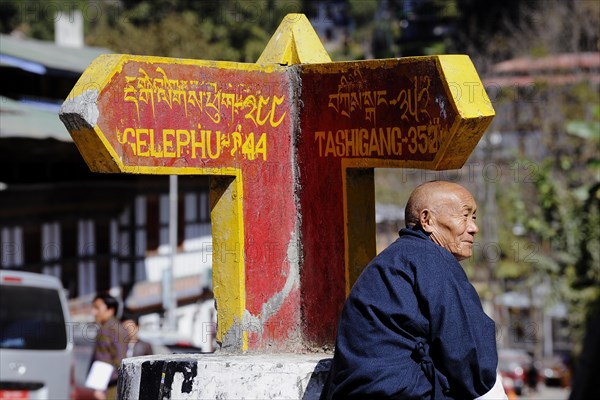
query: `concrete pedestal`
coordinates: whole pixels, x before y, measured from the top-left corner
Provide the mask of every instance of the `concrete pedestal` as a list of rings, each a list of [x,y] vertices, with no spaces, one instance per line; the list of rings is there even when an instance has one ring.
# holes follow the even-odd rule
[[[217,354],[162,355],[130,358],[123,361],[119,378],[119,399],[142,399],[147,400],[178,399],[298,399],[309,400],[318,399],[323,388],[331,363],[331,355],[323,353],[317,354],[288,354],[234,355],[215,353]]]

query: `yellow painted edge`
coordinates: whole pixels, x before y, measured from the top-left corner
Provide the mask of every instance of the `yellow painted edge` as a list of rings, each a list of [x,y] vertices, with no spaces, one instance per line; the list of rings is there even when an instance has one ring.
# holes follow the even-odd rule
[[[119,71],[122,64],[122,59],[126,56],[119,54],[106,54],[99,56],[91,62],[91,63],[85,70],[71,91],[67,100],[72,100],[81,95],[85,92],[91,90],[98,90],[99,93],[107,84],[115,73]]]
[[[223,303],[217,305],[218,322],[217,339],[222,341],[225,335],[238,323],[242,333],[242,345],[241,352],[248,351],[248,334],[243,324],[243,316],[246,306],[245,267],[244,255],[245,241],[243,205],[243,186],[242,173],[240,169],[225,168],[219,171],[218,169],[205,170],[212,175],[225,175],[234,176],[235,198],[231,200],[235,215],[233,225],[224,230],[233,234],[226,236],[224,243],[215,242],[213,246],[221,246],[225,249],[237,248],[239,252],[237,256],[238,262],[232,265],[226,262],[219,268],[213,268],[213,281],[220,282],[219,271],[235,269],[237,273],[231,280],[225,279],[223,284],[215,291],[223,293],[217,301],[222,299]],[[228,220],[230,215],[220,218],[218,213],[230,211],[230,207],[226,207],[222,210],[218,210],[210,216],[213,221]],[[220,240],[218,236],[213,236],[216,240]],[[219,201],[228,201],[224,198]],[[196,173],[199,169],[193,169]],[[235,247],[239,242],[239,248]]]
[[[74,132],[70,132],[76,145],[79,149],[90,168],[97,172],[116,172],[123,171],[123,166],[119,158],[112,147],[108,142],[99,127],[96,125],[90,129],[80,129]],[[121,70],[123,64],[123,60],[126,56],[118,54],[106,54],[101,55],[94,59],[78,80],[65,101],[65,103],[71,101],[80,101],[80,97],[90,96],[92,92],[97,92],[96,97],[105,88],[115,74]],[[102,146],[103,148],[100,152],[95,146]],[[117,167],[110,165],[111,160]]]
[[[239,172],[239,168],[233,167],[211,167],[207,168],[195,167],[180,167],[174,166],[170,167],[158,166],[125,166],[123,172],[134,174],[165,175],[206,175],[229,176],[241,177],[241,172]]]
[[[264,65],[255,63],[246,63],[227,61],[205,60],[201,60],[177,58],[151,56],[129,55],[123,55],[124,59],[123,63],[128,62],[161,63],[167,64],[186,65],[223,69],[230,70],[271,73],[272,72],[280,72],[285,71],[285,67],[275,64],[268,64]]]
[[[274,72],[284,72],[285,68],[276,64],[261,65],[253,63],[240,63],[224,61],[195,60],[189,59],[177,59],[164,57],[150,56],[141,56],[121,54],[106,54],[98,57],[88,66],[70,93],[68,99],[73,99],[89,90],[95,90],[102,91],[117,73],[121,72],[124,64],[128,62],[158,63],[184,65],[235,70],[240,71],[248,71],[252,72],[256,71],[269,73]]]
[[[437,56],[438,62],[438,70],[445,86],[452,98],[459,114],[464,118],[476,118],[494,116],[495,112],[481,80],[470,58],[466,55],[441,55]]]
[[[462,167],[468,158],[468,156],[461,162],[457,162],[457,157],[448,158],[447,152],[451,150],[456,143],[456,135],[466,126],[472,131],[479,131],[481,136],[488,126],[495,115],[494,109],[483,84],[470,58],[466,55],[441,55],[437,57],[436,67],[449,100],[456,113],[456,117],[451,126],[444,147],[440,148],[435,158],[435,170],[450,169],[457,169]],[[469,149],[471,153],[477,143],[474,143]]]
[[[430,169],[434,166],[435,160],[429,161],[407,160],[382,159],[378,158],[351,158],[341,158],[342,166],[344,168],[403,168],[426,169]]]
[[[352,287],[350,280],[350,235],[348,230],[349,224],[349,219],[347,181],[347,177],[348,169],[355,168],[376,168],[382,164],[378,163],[372,161],[381,161],[383,160],[369,159],[365,159],[374,163],[365,163],[364,160],[359,160],[348,158],[342,158],[341,162],[342,182],[343,219],[344,239],[344,270],[345,288],[346,298],[349,294]]]
[[[116,164],[118,169],[122,172],[126,172],[126,167],[123,163],[120,156],[116,152],[100,128],[99,128],[97,124],[94,128],[95,133],[102,143],[104,147],[108,152],[112,158],[113,162]]]
[[[235,180],[237,188],[238,197],[237,197],[235,206],[238,208],[237,228],[237,241],[240,243],[238,272],[239,302],[237,314],[242,331],[242,352],[248,351],[248,333],[246,327],[243,326],[243,315],[246,308],[246,299],[245,276],[245,241],[243,200],[244,196],[243,191],[242,171],[240,169]]]
[[[274,33],[256,63],[260,65],[278,64],[285,65],[291,65],[303,63],[326,63],[331,62],[331,58],[325,49],[314,29],[305,15],[297,13],[287,14]]]
[[[118,167],[109,151],[101,140],[100,136],[93,131],[85,127],[81,127],[80,129],[76,129],[69,132],[75,144],[91,171],[96,172],[109,172],[116,173],[121,172]]]
[[[415,57],[392,58],[384,59],[358,60],[316,63],[304,65],[303,70],[310,72],[316,71],[322,74],[337,74],[345,72],[352,68],[375,69],[386,69],[395,68],[400,64],[405,64],[417,62],[434,61],[438,56],[413,56]]]
[[[439,149],[434,159],[430,161],[408,160],[381,159],[377,158],[365,158],[361,159],[351,158],[341,158],[343,168],[393,168],[430,170],[453,169],[460,169],[469,157],[466,157],[461,165],[452,165],[445,163],[441,164],[441,159],[445,159],[445,153],[453,142],[449,141],[443,147]],[[465,120],[457,116],[451,126],[449,135],[453,136],[453,134],[464,126]],[[492,119],[485,118],[479,123],[487,128]]]
[[[463,118],[457,116],[451,128],[452,136],[453,140],[449,141],[443,150],[445,156],[438,161],[435,169],[439,170],[458,169],[462,168],[468,157],[460,157],[455,155],[463,153],[470,155],[473,151],[480,139],[491,123],[493,116],[482,117],[477,119],[473,118]]]
[[[304,14],[291,14],[298,17],[299,21],[293,25],[293,35],[294,47],[299,63],[328,63],[332,61],[311,23]]]
[[[105,54],[98,57],[86,68],[82,75],[73,88],[69,95],[70,100],[82,94],[86,91],[96,89],[101,92],[112,79],[114,75],[121,71],[125,63],[130,62],[159,63],[167,64],[188,65],[215,68],[246,71],[275,72],[282,72],[286,69],[280,65],[274,64],[261,65],[254,63],[242,63],[226,61],[198,60],[162,57],[154,56],[145,56],[121,54]]]

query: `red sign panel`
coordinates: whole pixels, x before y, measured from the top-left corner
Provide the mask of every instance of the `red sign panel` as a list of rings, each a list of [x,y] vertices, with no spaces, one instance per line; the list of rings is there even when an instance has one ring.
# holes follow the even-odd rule
[[[309,135],[305,138],[313,147],[313,156],[317,158],[359,158],[426,161],[432,161],[446,138],[455,119],[455,113],[437,68],[435,59],[404,63],[397,60],[379,60],[377,69],[370,63],[351,62],[328,65],[303,65],[303,92],[311,96],[304,101],[304,112],[315,117],[303,119],[303,135]]]
[[[146,62],[137,60],[125,62],[120,70],[114,75],[98,97],[99,118],[97,124],[125,166],[143,167],[148,166],[211,167],[234,166],[246,161],[267,162],[273,157],[272,149],[277,148],[277,137],[274,133],[290,119],[289,90],[285,75],[281,72],[270,72],[235,69],[174,63]]]

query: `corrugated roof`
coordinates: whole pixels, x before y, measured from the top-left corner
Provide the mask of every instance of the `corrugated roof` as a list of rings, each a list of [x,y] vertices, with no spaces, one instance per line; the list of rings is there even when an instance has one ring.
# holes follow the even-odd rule
[[[106,48],[88,47],[78,48],[59,46],[52,42],[18,37],[7,35],[0,35],[0,65],[15,67],[39,75],[46,75],[48,70],[63,71],[77,75],[82,73],[95,58],[102,54],[113,53]],[[59,105],[52,104],[19,102],[0,96],[0,138],[15,137],[24,137],[41,139],[52,138],[67,142],[73,141],[58,116]]]
[[[58,46],[53,42],[22,38],[8,35],[0,35],[0,63],[4,65],[9,65],[18,67],[37,74],[44,74],[48,68],[78,73],[82,73],[91,62],[95,58],[102,54],[112,53],[112,51],[104,48],[92,47],[83,47],[79,48]]]
[[[0,96],[0,139],[10,137],[23,137],[39,139],[53,138],[61,141],[68,142],[72,141],[71,137],[67,130],[59,118],[57,110],[40,108],[40,107],[21,102],[19,102]]]
[[[555,71],[562,70],[573,71],[579,69],[587,69],[600,68],[600,52],[584,52],[580,53],[562,53],[538,58],[530,57],[526,57],[516,58],[495,64],[492,69],[494,73],[528,73],[546,71]]]
[[[484,77],[483,82],[485,87],[512,87],[516,88],[523,87],[530,87],[538,83],[545,83],[555,86],[576,84],[580,82],[588,82],[596,85],[600,84],[600,52],[584,52],[552,55],[540,58],[524,57],[503,61],[493,66],[492,73]]]

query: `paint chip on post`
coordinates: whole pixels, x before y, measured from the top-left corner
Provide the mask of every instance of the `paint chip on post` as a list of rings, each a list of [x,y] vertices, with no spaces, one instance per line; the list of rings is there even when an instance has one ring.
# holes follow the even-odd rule
[[[73,99],[65,101],[61,107],[59,114],[61,119],[70,132],[74,130],[91,129],[97,124],[98,118],[100,113],[95,100],[96,100],[99,94],[97,90],[93,90],[85,92]]]

